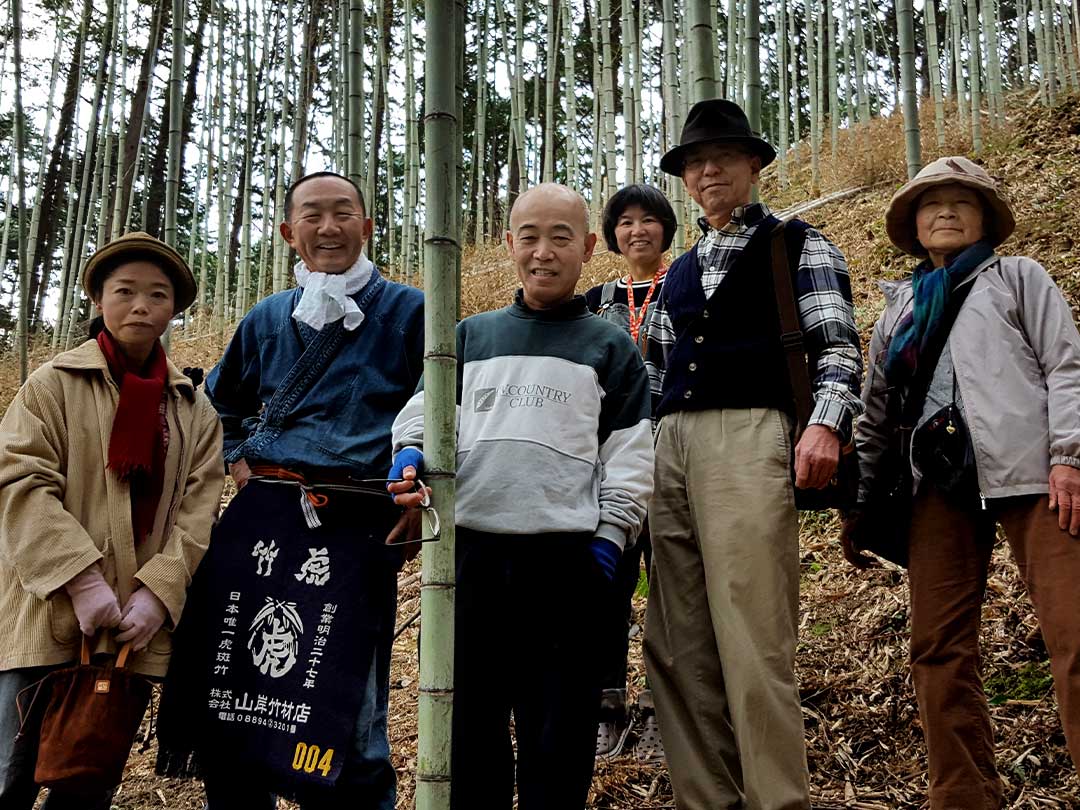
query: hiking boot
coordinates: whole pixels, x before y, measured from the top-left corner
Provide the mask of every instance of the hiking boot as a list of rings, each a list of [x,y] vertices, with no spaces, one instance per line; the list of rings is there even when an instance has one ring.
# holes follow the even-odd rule
[[[640,694],[638,704],[642,727],[634,748],[634,757],[637,762],[643,764],[662,763],[665,758],[664,749],[652,699],[651,691],[646,690]]]

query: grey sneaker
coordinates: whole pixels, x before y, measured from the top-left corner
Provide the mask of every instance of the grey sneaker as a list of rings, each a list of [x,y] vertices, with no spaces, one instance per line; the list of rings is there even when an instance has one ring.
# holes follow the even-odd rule
[[[629,731],[629,727],[625,722],[621,724],[611,720],[603,720],[598,724],[596,750],[596,757],[602,759],[608,759],[616,757],[622,753]]]
[[[651,692],[645,690],[639,697],[639,709],[642,727],[634,748],[634,759],[641,764],[659,763],[665,761],[665,755],[659,727],[653,705]]]

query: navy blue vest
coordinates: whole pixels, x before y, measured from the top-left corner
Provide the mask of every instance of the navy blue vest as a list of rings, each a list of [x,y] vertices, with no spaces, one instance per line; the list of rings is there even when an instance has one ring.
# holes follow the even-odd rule
[[[676,341],[668,356],[658,417],[682,410],[765,407],[793,410],[793,398],[781,337],[771,266],[771,233],[780,220],[771,215],[761,223],[714,293],[707,300],[702,286],[697,244],[677,259],[665,275],[664,293],[667,311],[673,325]],[[784,230],[795,290],[795,278],[808,224],[793,219]]]

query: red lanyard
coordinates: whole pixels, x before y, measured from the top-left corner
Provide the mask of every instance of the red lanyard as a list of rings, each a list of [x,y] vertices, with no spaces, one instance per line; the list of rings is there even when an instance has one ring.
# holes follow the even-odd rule
[[[647,313],[650,302],[658,284],[662,281],[667,268],[661,266],[654,276],[641,308],[639,316],[635,306],[634,284],[632,275],[628,275],[626,282],[629,313],[629,327],[631,336],[634,342],[638,343],[640,329]]]

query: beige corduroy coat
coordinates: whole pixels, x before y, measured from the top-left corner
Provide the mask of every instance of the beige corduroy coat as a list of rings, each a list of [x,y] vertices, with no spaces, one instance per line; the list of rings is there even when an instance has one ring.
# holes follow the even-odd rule
[[[0,670],[62,663],[77,658],[81,632],[63,584],[90,565],[99,562],[122,607],[140,583],[159,597],[169,611],[164,627],[133,661],[134,670],[153,676],[165,675],[171,646],[171,629],[179,622],[191,577],[205,552],[219,508],[224,479],[221,423],[209,402],[170,361],[168,369],[166,409],[169,438],[163,492],[151,534],[136,548],[133,537],[129,486],[106,468],[108,445],[120,392],[95,341],[88,341],[37,369],[18,393],[0,423]],[[98,650],[110,648],[108,633]]]

